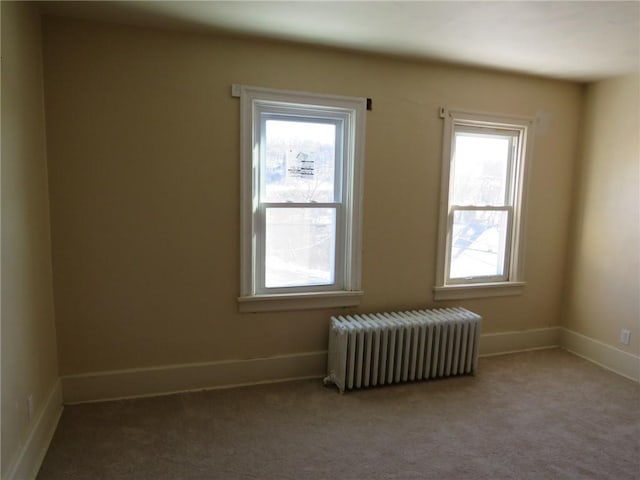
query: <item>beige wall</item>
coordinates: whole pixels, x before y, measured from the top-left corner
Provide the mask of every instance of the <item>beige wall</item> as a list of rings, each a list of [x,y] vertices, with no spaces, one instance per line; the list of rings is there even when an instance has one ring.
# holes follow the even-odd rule
[[[578,184],[569,280],[569,293],[566,314],[566,327],[577,332],[628,352],[640,354],[640,114],[640,75],[636,74],[595,83],[587,87],[582,161],[577,171]],[[619,335],[622,328],[631,330],[631,344],[626,346],[619,343]]]
[[[559,325],[571,199],[572,177],[582,95],[581,86],[572,83],[246,39],[120,27],[48,18],[45,23],[45,78],[51,199],[54,279],[61,374],[265,356],[325,350],[330,310],[239,315],[236,300],[239,293],[239,102],[229,94],[232,83],[348,95],[373,97],[373,111],[368,114],[365,176],[363,282],[365,294],[361,312],[435,306],[433,298],[442,134],[438,106],[539,117],[531,175],[526,242],[526,293],[522,296],[458,302],[485,315],[485,333]]]
[[[57,380],[58,375],[53,305],[49,221],[49,208],[45,146],[40,17],[30,5],[2,2],[2,42],[1,225],[1,277],[2,291],[1,310],[2,414],[2,475],[2,479],[24,444],[33,425],[27,418],[27,396],[33,394],[35,418],[44,405]]]

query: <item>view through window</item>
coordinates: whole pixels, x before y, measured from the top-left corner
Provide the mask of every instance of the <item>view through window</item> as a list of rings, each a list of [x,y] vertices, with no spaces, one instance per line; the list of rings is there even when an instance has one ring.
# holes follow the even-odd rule
[[[265,152],[260,171],[261,187],[261,204],[265,210],[265,288],[334,284],[335,279],[336,216],[339,207],[340,179],[340,148],[336,124],[302,119],[265,119]]]
[[[459,279],[485,277],[505,279],[507,275],[509,234],[511,224],[512,204],[511,180],[514,158],[513,152],[519,138],[514,132],[492,133],[472,132],[462,128],[456,129],[452,167],[452,187],[450,197],[453,228],[452,234],[449,275],[449,279]]]

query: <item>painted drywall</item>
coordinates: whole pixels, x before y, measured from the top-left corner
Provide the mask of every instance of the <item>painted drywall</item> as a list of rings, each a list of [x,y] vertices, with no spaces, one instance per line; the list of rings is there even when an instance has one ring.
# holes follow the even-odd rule
[[[49,214],[42,73],[41,30],[39,13],[32,6],[23,3],[1,2],[2,28],[2,54],[1,205],[1,274],[2,296],[1,302],[2,422],[1,432],[2,478],[14,467],[39,414],[43,409],[58,379],[52,284]],[[28,420],[27,401],[28,395],[33,395],[33,418]]]
[[[576,171],[578,182],[572,246],[571,250],[565,327],[587,337],[636,355],[640,355],[640,108],[640,75],[635,74],[590,84],[586,89],[582,159]],[[629,345],[619,343],[620,329],[631,330],[631,341]]]
[[[328,310],[243,314],[237,312],[239,289],[239,101],[230,95],[233,83],[373,98],[373,110],[368,113],[364,188],[363,279],[364,298],[360,312],[450,305],[433,301],[443,121],[437,115],[440,106],[539,118],[530,178],[526,241],[526,288],[523,296],[456,302],[483,314],[485,333],[542,328],[559,324],[571,198],[572,170],[576,151],[582,91],[578,84],[304,46],[198,33],[175,32],[47,18],[44,31],[45,83],[52,225],[52,246],[61,375],[223,360],[237,360],[326,350],[329,315],[343,310]]]

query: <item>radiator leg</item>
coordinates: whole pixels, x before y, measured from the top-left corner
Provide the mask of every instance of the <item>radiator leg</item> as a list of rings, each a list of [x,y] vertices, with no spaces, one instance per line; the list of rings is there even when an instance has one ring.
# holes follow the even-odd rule
[[[340,384],[335,378],[333,375],[328,375],[330,376],[326,376],[323,380],[323,384],[326,386],[330,385],[328,384],[333,384],[339,389],[339,393],[343,394],[344,392],[344,387],[340,385]]]

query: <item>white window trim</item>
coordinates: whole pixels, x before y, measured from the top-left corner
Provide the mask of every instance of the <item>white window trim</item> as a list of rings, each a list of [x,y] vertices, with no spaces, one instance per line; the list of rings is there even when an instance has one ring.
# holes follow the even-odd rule
[[[524,239],[528,173],[533,155],[534,119],[527,117],[491,114],[459,110],[443,110],[444,114],[442,168],[440,206],[438,232],[436,277],[434,289],[434,300],[444,300],[519,295],[523,293],[526,285],[524,278]],[[523,138],[520,144],[520,160],[516,170],[514,214],[511,229],[511,240],[510,263],[508,270],[508,279],[504,281],[494,281],[466,283],[454,282],[447,283],[447,247],[449,231],[449,202],[451,155],[454,127],[461,124],[472,126],[498,126],[502,128],[513,128],[521,130]]]
[[[241,276],[240,295],[238,299],[240,312],[276,311],[355,306],[359,305],[362,297],[361,285],[362,203],[366,109],[367,99],[363,98],[280,90],[240,85],[232,85],[232,95],[240,98],[241,214],[241,256],[240,260]],[[346,153],[352,157],[345,161],[348,167],[345,173],[343,198],[345,221],[344,269],[342,273],[342,288],[328,291],[321,287],[314,291],[286,293],[262,294],[256,284],[256,252],[254,214],[258,204],[257,158],[254,119],[257,106],[281,103],[292,104],[302,107],[323,105],[328,111],[349,112],[351,128],[350,134],[354,140],[353,151]]]

